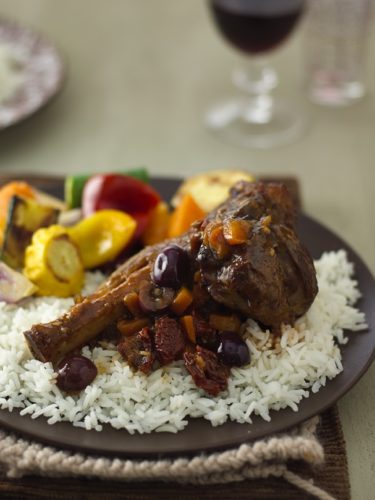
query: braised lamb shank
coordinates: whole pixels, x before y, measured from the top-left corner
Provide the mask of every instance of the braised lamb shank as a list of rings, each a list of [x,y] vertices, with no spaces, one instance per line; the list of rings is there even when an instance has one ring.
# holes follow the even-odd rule
[[[134,369],[147,373],[154,367],[179,359],[183,359],[196,384],[214,396],[226,388],[230,366],[237,362],[224,363],[217,348],[222,335],[239,335],[241,322],[248,316],[278,333],[282,324],[292,322],[308,310],[317,292],[317,281],[311,257],[299,240],[295,230],[296,218],[295,207],[287,189],[283,184],[239,182],[231,191],[229,199],[202,220],[194,224],[182,237],[146,248],[119,267],[97,291],[76,304],[60,318],[47,324],[37,324],[24,334],[33,355],[39,360],[56,362],[69,353],[94,339],[106,329],[111,328],[122,334],[118,341],[118,350]],[[180,262],[172,270],[173,280],[164,265],[168,258]]]

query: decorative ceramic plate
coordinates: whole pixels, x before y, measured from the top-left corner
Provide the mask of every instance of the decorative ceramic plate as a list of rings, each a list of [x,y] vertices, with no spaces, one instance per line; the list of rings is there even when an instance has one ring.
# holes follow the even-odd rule
[[[28,28],[11,21],[0,19],[0,49],[8,53],[14,68],[14,75],[18,75],[19,83],[8,97],[1,100],[0,105],[0,129],[6,128],[17,123],[35,113],[54,97],[62,87],[64,79],[64,65],[60,54],[54,45],[41,35]],[[5,83],[0,80],[0,86]]]

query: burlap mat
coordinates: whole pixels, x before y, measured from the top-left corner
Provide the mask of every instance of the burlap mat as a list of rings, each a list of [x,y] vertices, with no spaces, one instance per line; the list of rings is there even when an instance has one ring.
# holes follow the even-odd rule
[[[344,440],[336,408],[325,413],[320,419],[316,417],[284,434],[275,435],[266,439],[243,445],[236,449],[224,452],[187,458],[136,461],[99,457],[61,451],[0,431],[0,498],[98,499],[129,498],[137,500],[149,498],[182,499],[195,497],[201,499],[221,498],[290,499],[296,498],[349,499],[350,493]],[[58,478],[69,476],[69,480]]]

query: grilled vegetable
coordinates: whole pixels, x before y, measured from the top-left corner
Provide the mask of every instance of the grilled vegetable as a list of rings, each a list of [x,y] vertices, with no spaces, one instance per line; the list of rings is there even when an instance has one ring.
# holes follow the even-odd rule
[[[77,208],[81,206],[82,200],[82,195],[84,187],[86,183],[89,179],[90,175],[85,174],[79,175],[70,176],[66,178],[64,187],[65,193],[65,200],[69,208]],[[136,168],[119,172],[120,175],[126,175],[137,179],[148,184],[149,180],[149,176],[146,168]]]
[[[13,196],[10,202],[7,224],[5,229],[1,257],[9,266],[15,269],[22,269],[24,262],[24,257],[26,248],[30,243],[34,232],[41,227],[46,227],[56,222],[59,212],[57,209],[41,205],[33,200],[17,196]]]
[[[56,209],[60,211],[66,211],[68,207],[66,203],[60,199],[56,197],[39,190],[35,189],[34,188],[35,197],[35,201],[37,202],[41,205],[51,207]]]
[[[253,176],[246,171],[236,170],[214,170],[212,171],[196,175],[191,177],[182,183],[172,200],[172,205],[176,207],[180,205],[183,196],[187,193],[191,194],[203,211],[208,212],[215,208],[220,204],[225,201],[229,194],[229,190],[234,184],[240,180],[251,182],[255,180]]]
[[[59,213],[58,224],[65,227],[69,227],[73,226],[78,223],[82,220],[82,216],[81,209],[72,209],[68,210],[65,210]]]
[[[168,236],[172,238],[180,236],[189,229],[192,223],[199,219],[203,218],[205,215],[205,213],[195,201],[193,197],[187,192],[182,198],[180,203],[172,214],[170,221],[168,232]]]
[[[162,201],[152,210],[149,221],[143,233],[142,238],[142,242],[145,246],[148,245],[153,245],[162,241],[167,238],[170,216],[168,205]]]
[[[3,262],[0,262],[0,300],[9,303],[15,303],[22,299],[35,293],[37,289],[36,286],[20,273],[12,269]]]
[[[40,229],[34,233],[31,244],[26,248],[24,275],[38,286],[38,295],[49,296],[67,297],[79,293],[83,284],[84,275],[82,261],[77,247],[70,237],[66,229],[60,226],[54,225],[47,228]]]
[[[10,200],[16,195],[23,198],[27,198],[31,199],[35,198],[35,193],[29,184],[19,181],[16,181],[5,184],[0,190],[0,244],[2,244],[4,234],[4,230],[6,225]]]
[[[141,236],[147,225],[150,218],[152,209],[156,207],[160,200],[159,194],[148,185],[138,180],[128,176],[111,174],[93,176],[86,182],[83,193],[82,204],[83,215],[86,217],[97,211],[105,209],[111,209],[123,211],[132,216],[137,221],[137,228],[134,237],[136,239]]]
[[[84,268],[89,269],[99,266],[117,257],[130,241],[136,229],[136,221],[130,216],[123,212],[115,210],[101,210],[86,218],[68,230],[70,236],[79,249]]]

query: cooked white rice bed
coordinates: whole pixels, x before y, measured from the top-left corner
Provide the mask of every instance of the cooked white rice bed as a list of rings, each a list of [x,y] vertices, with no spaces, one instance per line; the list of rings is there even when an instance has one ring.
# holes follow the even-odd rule
[[[339,345],[347,341],[343,334],[344,329],[355,331],[366,329],[364,314],[353,306],[360,295],[353,274],[353,268],[344,251],[325,253],[315,264],[320,291],[310,310],[292,326],[285,326],[279,343],[273,346],[270,331],[264,331],[251,319],[244,326],[244,334],[251,353],[251,363],[246,367],[232,369],[227,391],[214,398],[197,388],[181,362],[161,368],[147,376],[140,373],[133,373],[115,350],[110,347],[83,348],[83,354],[92,359],[100,371],[94,382],[77,396],[68,396],[60,391],[56,385],[52,365],[32,359],[21,333],[35,323],[45,322],[55,319],[72,305],[72,299],[43,298],[29,299],[21,305],[10,305],[0,302],[0,408],[7,409],[21,408],[21,414],[36,418],[43,415],[52,424],[66,419],[78,427],[101,430],[104,423],[133,432],[167,431],[176,433],[188,424],[187,417],[203,417],[217,427],[228,420],[251,423],[252,415],[259,415],[266,420],[271,420],[270,411],[290,407],[297,412],[301,398],[309,396],[309,391],[315,392],[343,370]],[[100,273],[87,273],[85,294],[94,290],[103,277]]]

